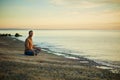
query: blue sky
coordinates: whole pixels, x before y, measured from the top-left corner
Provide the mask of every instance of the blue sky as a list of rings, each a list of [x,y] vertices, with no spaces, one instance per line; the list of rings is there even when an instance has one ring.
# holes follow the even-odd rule
[[[44,29],[120,29],[120,1],[118,0],[0,0],[0,28],[27,28]]]

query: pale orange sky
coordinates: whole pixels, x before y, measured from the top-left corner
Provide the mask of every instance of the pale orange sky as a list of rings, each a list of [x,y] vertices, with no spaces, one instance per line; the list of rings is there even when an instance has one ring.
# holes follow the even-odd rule
[[[19,28],[26,29],[24,28],[43,29],[120,29],[120,1],[118,0],[0,0],[0,28]]]

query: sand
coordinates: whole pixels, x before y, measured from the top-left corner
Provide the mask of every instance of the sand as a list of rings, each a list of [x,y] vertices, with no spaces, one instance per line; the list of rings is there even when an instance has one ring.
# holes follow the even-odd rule
[[[99,66],[99,64],[98,64],[93,61],[86,59],[82,57],[79,57],[79,61],[78,59],[70,59],[60,56],[55,55],[51,53],[48,53],[42,50],[39,55],[35,56],[28,56],[24,55],[24,42],[21,41],[15,38],[9,37],[0,37],[0,80],[119,80],[120,78],[120,73],[112,73],[110,70],[106,69],[100,69],[95,66]]]

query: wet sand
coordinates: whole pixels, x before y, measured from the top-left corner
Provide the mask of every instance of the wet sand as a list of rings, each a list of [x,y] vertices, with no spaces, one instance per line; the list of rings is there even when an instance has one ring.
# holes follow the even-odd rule
[[[61,56],[53,55],[55,54],[48,53],[44,51],[41,51],[39,55],[35,56],[28,56],[24,55],[24,42],[21,41],[14,38],[8,37],[0,37],[0,80],[119,80],[120,78],[120,73],[113,73],[107,69],[100,69],[95,66],[101,66],[93,61],[86,59],[82,57],[79,57],[79,61],[78,59],[71,59],[65,58]]]

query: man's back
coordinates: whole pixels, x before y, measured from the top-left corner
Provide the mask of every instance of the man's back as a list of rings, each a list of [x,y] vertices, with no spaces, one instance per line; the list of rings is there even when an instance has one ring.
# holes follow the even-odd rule
[[[32,39],[28,37],[25,41],[25,50],[33,50],[33,44]]]

